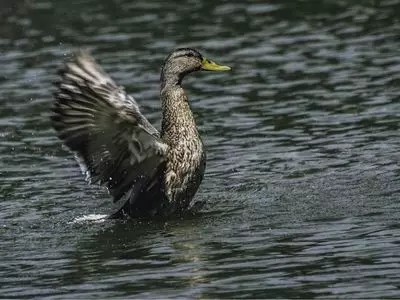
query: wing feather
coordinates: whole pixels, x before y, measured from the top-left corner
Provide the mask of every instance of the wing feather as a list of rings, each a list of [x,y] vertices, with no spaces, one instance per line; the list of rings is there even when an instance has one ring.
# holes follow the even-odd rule
[[[79,51],[71,61],[67,62],[64,69],[61,73],[61,80],[56,85],[57,89],[54,95],[56,100],[53,110],[52,120],[54,128],[67,147],[75,153],[76,158],[79,163],[89,182],[106,185],[116,201],[124,196],[128,192],[137,191],[134,187],[136,183],[141,183],[154,177],[159,167],[165,160],[167,145],[161,141],[159,132],[155,129],[141,113],[135,100],[130,96],[107,75],[87,52]]]

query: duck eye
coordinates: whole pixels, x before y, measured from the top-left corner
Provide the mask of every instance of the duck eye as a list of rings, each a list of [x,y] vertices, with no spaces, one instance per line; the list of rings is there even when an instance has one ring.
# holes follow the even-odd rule
[[[189,57],[194,57],[194,54],[190,52],[186,55]]]

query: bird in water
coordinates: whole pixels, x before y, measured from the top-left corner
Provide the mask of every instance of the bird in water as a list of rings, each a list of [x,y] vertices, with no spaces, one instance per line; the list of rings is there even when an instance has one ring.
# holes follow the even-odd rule
[[[188,48],[180,48],[172,52],[166,59],[162,67],[160,82],[160,97],[162,105],[162,123],[160,132],[143,116],[135,99],[126,93],[124,88],[115,83],[86,51],[78,51],[71,60],[66,63],[61,73],[61,80],[56,82],[55,101],[51,118],[53,126],[59,137],[74,154],[89,182],[106,186],[116,204],[116,210],[108,217],[112,218],[131,217],[141,217],[182,213],[196,207],[192,200],[204,176],[206,161],[206,155],[203,143],[198,131],[188,100],[181,83],[185,75],[199,70],[218,71],[228,71],[231,67],[219,65],[201,55],[198,51]]]

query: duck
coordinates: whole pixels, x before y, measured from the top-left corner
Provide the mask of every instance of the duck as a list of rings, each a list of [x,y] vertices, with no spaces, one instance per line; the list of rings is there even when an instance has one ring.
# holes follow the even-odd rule
[[[230,67],[218,64],[202,55],[198,50],[190,48],[177,48],[167,56],[161,68],[160,85],[160,96],[162,113],[161,130],[156,129],[141,112],[137,101],[130,95],[105,72],[87,50],[78,50],[63,65],[59,73],[59,80],[55,82],[54,100],[52,108],[51,123],[63,145],[73,153],[88,183],[106,187],[115,204],[114,211],[107,216],[112,219],[164,216],[194,211],[197,206],[201,206],[202,202],[193,199],[204,177],[206,165],[206,153],[203,141],[199,133],[187,95],[181,84],[186,75],[199,71],[229,71]]]

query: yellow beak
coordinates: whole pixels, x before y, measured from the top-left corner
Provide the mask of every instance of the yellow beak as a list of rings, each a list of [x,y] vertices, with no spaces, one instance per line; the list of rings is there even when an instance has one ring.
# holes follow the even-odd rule
[[[202,65],[201,69],[203,70],[216,71],[226,71],[231,70],[231,68],[227,66],[219,65],[212,61],[205,58],[204,57],[202,61]]]

